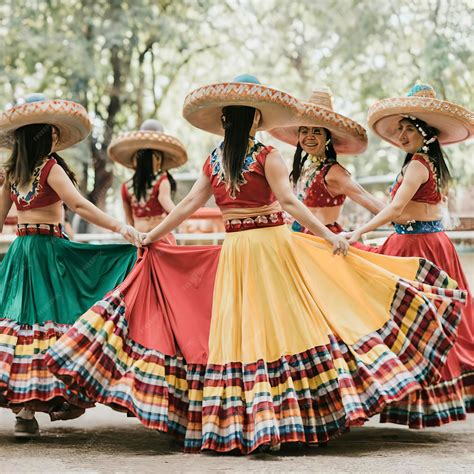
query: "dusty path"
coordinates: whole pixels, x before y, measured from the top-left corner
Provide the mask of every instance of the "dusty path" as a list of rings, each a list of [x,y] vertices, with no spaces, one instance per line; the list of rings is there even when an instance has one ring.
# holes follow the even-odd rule
[[[246,457],[240,456],[204,454],[198,455],[183,454],[179,445],[169,437],[145,429],[134,419],[128,419],[122,414],[101,407],[90,411],[80,419],[67,422],[49,423],[44,415],[38,416],[42,429],[42,435],[39,440],[20,443],[15,441],[11,434],[14,418],[7,410],[0,410],[0,473],[41,472],[58,474],[63,472],[86,473],[157,472],[161,473],[196,472],[273,472],[402,473],[449,472],[463,473],[474,472],[474,415],[465,422],[452,424],[441,428],[422,431],[413,431],[393,425],[381,425],[374,421],[365,427],[355,429],[350,433],[333,442],[327,448],[309,448],[284,451],[277,454],[260,454]]]

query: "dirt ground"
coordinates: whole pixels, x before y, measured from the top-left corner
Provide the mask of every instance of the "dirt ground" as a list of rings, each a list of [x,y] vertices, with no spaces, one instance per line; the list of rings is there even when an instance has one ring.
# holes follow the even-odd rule
[[[357,428],[331,443],[325,448],[304,448],[281,451],[275,454],[259,454],[247,456],[206,454],[183,454],[179,445],[171,437],[145,429],[135,420],[103,407],[90,410],[81,418],[73,421],[50,423],[45,415],[38,416],[41,428],[41,438],[35,441],[21,442],[15,441],[12,435],[14,418],[8,410],[0,410],[0,473],[61,473],[65,472],[82,473],[114,473],[137,472],[141,473],[220,472],[273,472],[398,473],[423,473],[440,472],[469,473],[474,472],[474,415],[465,422],[454,423],[441,428],[415,431],[393,425],[380,425],[375,419],[365,427]]]

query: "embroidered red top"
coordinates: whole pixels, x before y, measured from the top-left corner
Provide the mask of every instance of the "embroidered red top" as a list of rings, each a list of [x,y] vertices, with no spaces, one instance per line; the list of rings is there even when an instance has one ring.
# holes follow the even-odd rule
[[[147,191],[147,196],[146,200],[141,199],[140,201],[137,200],[133,192],[133,180],[123,183],[121,191],[122,200],[130,205],[134,217],[148,217],[161,216],[167,213],[158,200],[160,186],[164,180],[168,180],[168,176],[164,173],[156,175],[149,188]]]
[[[221,209],[240,208],[255,208],[271,204],[277,200],[271,189],[265,177],[265,161],[267,156],[273,149],[273,147],[267,146],[251,138],[249,145],[249,149],[242,168],[242,177],[239,183],[238,190],[234,193],[227,186],[224,179],[224,173],[221,159],[222,159],[223,142],[212,152],[206,160],[203,167],[203,172],[209,177],[213,191],[216,203]]]
[[[411,200],[412,201],[430,204],[437,204],[442,201],[442,195],[438,187],[437,181],[433,165],[423,155],[415,154],[410,161],[418,161],[426,167],[429,173],[429,177],[427,181],[421,185]],[[402,170],[390,190],[390,194],[393,199],[402,183],[403,179],[404,170]]]
[[[15,204],[18,211],[22,211],[45,207],[61,200],[57,193],[51,188],[47,182],[48,176],[52,168],[58,162],[53,158],[47,158],[38,166],[34,169],[31,180],[25,193],[23,188],[20,190],[16,184],[11,184],[10,189],[10,193],[11,199]]]
[[[329,192],[325,178],[331,167],[338,163],[332,162],[321,165],[318,163],[314,163],[308,161],[304,163],[302,172],[296,186],[296,192],[297,196],[306,206],[322,208],[331,207],[342,206],[347,196],[342,194],[334,196]]]

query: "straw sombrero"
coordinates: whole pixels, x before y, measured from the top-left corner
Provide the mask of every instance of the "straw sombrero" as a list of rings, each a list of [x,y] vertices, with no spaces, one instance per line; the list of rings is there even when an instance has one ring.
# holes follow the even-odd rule
[[[298,113],[299,103],[296,98],[284,92],[262,85],[256,77],[251,75],[242,75],[237,77],[231,82],[217,83],[198,88],[187,95],[183,108],[183,117],[196,127],[218,135],[223,135],[224,131],[221,121],[223,107],[232,105],[253,107],[259,110],[263,116],[258,130],[265,130],[294,123]]]
[[[150,149],[163,152],[163,161],[161,165],[161,170],[166,171],[172,168],[179,167],[187,161],[187,153],[183,144],[176,138],[170,135],[164,134],[164,129],[161,123],[153,119],[149,119],[142,123],[139,131],[124,133],[120,135],[112,141],[107,150],[109,156],[112,160],[129,168],[134,169],[133,158],[137,151],[141,150]]]
[[[54,126],[59,132],[59,140],[55,145],[53,151],[59,151],[67,148],[81,141],[88,136],[91,130],[91,123],[85,108],[79,104],[71,101],[63,100],[47,100],[43,94],[33,94],[26,98],[25,103],[16,106],[4,112],[0,117],[0,147],[13,148],[15,130],[24,126],[34,124],[48,124]]]
[[[275,128],[268,132],[278,139],[291,145],[296,146],[298,142],[298,135],[299,127],[303,126],[322,127],[330,131],[334,147],[338,154],[358,154],[364,152],[367,147],[367,137],[365,129],[360,124],[334,111],[332,105],[332,99],[328,90],[318,90],[313,92],[310,98],[306,101],[302,102],[303,108],[298,118],[297,123],[291,126]]]
[[[398,142],[393,138],[397,135],[398,126],[401,119],[406,116],[414,117],[425,122],[438,131],[437,137],[439,142],[444,145],[462,142],[470,138],[474,133],[474,114],[460,105],[437,99],[435,90],[429,85],[423,84],[413,86],[406,97],[389,98],[378,101],[369,108],[368,115],[368,123],[372,130],[383,139],[394,145],[399,146]]]

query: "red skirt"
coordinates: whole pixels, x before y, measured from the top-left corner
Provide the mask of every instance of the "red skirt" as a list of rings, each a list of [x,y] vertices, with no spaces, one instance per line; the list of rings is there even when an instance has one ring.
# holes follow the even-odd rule
[[[468,292],[468,300],[463,312],[456,342],[454,346],[449,353],[446,364],[441,371],[443,380],[436,385],[420,391],[401,403],[392,404],[385,409],[381,416],[381,422],[388,422],[407,425],[411,428],[421,428],[441,425],[454,421],[466,419],[466,413],[474,413],[474,327],[472,295]],[[389,236],[383,245],[377,248],[376,252],[385,255],[407,257],[423,257],[431,261],[436,265],[446,271],[450,277],[457,281],[459,288],[469,292],[468,283],[455,248],[445,232],[418,234],[400,234],[394,233]]]

